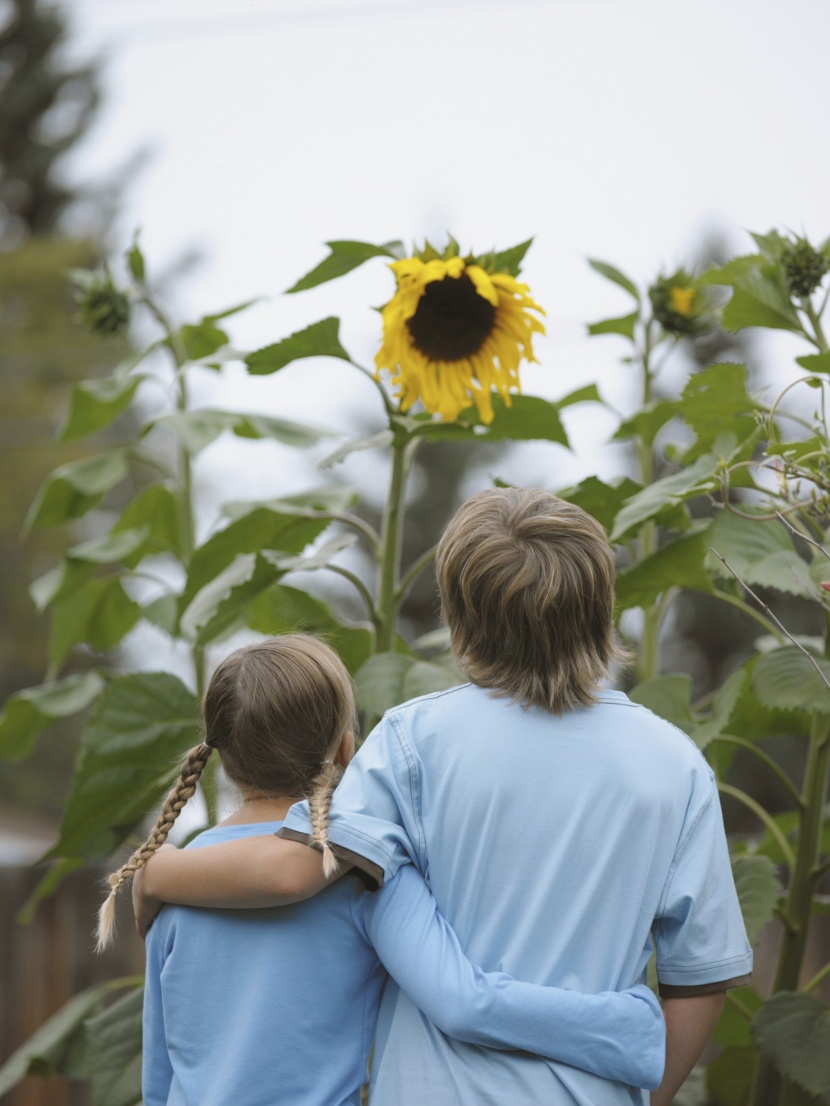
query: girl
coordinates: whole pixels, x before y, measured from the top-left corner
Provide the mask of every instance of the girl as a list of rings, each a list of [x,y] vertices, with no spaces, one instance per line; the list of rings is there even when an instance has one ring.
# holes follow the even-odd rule
[[[356,873],[335,881],[316,897],[294,905],[251,911],[165,906],[148,935],[144,1023],[143,1096],[147,1106],[359,1106],[386,970],[443,1033],[480,1046],[525,1050],[637,1086],[656,1087],[663,1069],[664,1021],[652,993],[639,985],[628,992],[587,995],[518,982],[503,973],[484,973],[469,963],[417,870],[408,864],[378,892],[367,892]],[[100,945],[109,941],[115,892],[162,844],[215,748],[242,801],[238,811],[188,845],[197,848],[278,831],[289,807],[300,797],[309,797],[314,839],[330,875],[337,865],[328,843],[327,814],[333,787],[353,754],[356,713],[349,677],[335,653],[321,641],[305,635],[287,635],[237,650],[217,667],[204,699],[205,742],[190,751],[151,837],[110,880],[112,890],[99,919]]]

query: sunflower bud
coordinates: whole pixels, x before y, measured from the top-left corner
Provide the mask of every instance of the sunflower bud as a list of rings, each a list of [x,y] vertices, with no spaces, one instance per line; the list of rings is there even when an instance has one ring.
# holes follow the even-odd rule
[[[116,336],[126,330],[130,319],[130,300],[127,294],[116,287],[109,275],[86,274],[87,279],[82,281],[78,298],[79,313],[82,324],[91,331],[101,336]]]
[[[655,318],[668,333],[680,336],[696,336],[713,325],[711,314],[711,304],[705,290],[697,287],[692,277],[684,269],[680,269],[670,276],[658,278],[648,291],[649,297]]]
[[[817,250],[805,239],[799,238],[784,247],[781,254],[781,263],[792,294],[798,297],[808,297],[818,288],[827,272],[830,271],[830,259],[826,252]]]

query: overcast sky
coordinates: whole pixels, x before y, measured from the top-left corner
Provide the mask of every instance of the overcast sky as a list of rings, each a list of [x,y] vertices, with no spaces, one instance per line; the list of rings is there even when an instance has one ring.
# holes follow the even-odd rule
[[[548,335],[536,348],[541,364],[524,372],[525,391],[555,398],[592,379],[620,407],[635,403],[620,339],[586,339],[585,322],[628,309],[624,296],[586,267],[587,255],[610,260],[643,282],[690,259],[704,234],[721,233],[735,252],[751,248],[744,228],[790,227],[820,240],[828,235],[830,5],[824,0],[699,0],[684,4],[650,0],[167,0],[64,0],[74,26],[74,52],[104,56],[104,105],[99,121],[71,167],[78,179],[104,177],[142,147],[151,157],[126,192],[116,240],[123,246],[140,225],[150,270],[161,270],[195,247],[203,259],[176,287],[179,313],[213,311],[256,295],[266,299],[232,324],[234,344],[253,349],[333,312],[343,317],[343,342],[357,357],[370,364],[379,339],[379,317],[368,308],[390,298],[394,282],[381,261],[326,287],[289,298],[279,294],[324,256],[330,238],[439,240],[450,230],[465,248],[505,247],[535,235],[524,276],[548,314]],[[196,387],[199,401],[258,407],[335,425],[376,411],[372,389],[343,363],[301,362],[272,379],[251,381],[233,370],[226,385],[206,378]],[[578,456],[554,447],[522,447],[513,464],[558,487],[600,466],[608,475],[621,464],[619,454],[599,447],[615,424],[594,407],[568,415]],[[255,494],[259,489],[250,451],[216,445],[200,461],[203,482],[245,476]],[[308,484],[283,450],[286,479]],[[765,353],[774,362],[790,349],[785,344]],[[356,473],[375,463],[369,457],[355,457]]]

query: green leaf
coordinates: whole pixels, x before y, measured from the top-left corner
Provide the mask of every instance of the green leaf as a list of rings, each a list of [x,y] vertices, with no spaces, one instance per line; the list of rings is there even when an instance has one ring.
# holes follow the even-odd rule
[[[752,673],[752,688],[760,703],[766,707],[787,710],[799,710],[824,714],[830,713],[830,689],[819,675],[809,657],[793,645],[777,649],[758,658]],[[815,658],[825,678],[830,680],[830,662],[823,658]]]
[[[249,372],[255,375],[266,375],[276,372],[297,359],[320,356],[329,356],[349,361],[349,356],[339,341],[339,319],[335,317],[328,317],[280,341],[249,354],[244,360]]]
[[[743,1013],[727,1002],[711,1039],[721,1047],[736,1046],[750,1046],[754,1047],[750,1031],[750,1023]],[[764,999],[751,987],[745,986],[730,991],[730,995],[737,999],[743,1008],[750,1011],[754,1015],[762,1007]]]
[[[701,457],[692,465],[645,487],[630,498],[617,515],[611,537],[611,541],[616,541],[639,527],[644,522],[655,518],[665,510],[712,490],[718,486],[718,475],[720,471],[720,461],[714,455],[708,454]]]
[[[711,447],[717,438],[725,431],[733,435],[736,441],[742,441],[751,435],[758,425],[753,413],[760,407],[746,390],[746,367],[738,363],[718,363],[692,374],[684,388],[678,406],[679,412],[696,435],[695,447],[686,454],[687,463]]]
[[[710,547],[725,558],[736,574],[747,584],[772,588],[795,595],[810,596],[809,567],[796,551],[789,533],[783,524],[775,519],[746,519],[726,509],[716,515],[710,531]],[[707,567],[719,577],[732,580],[732,575],[711,551],[707,559]]]
[[[332,436],[332,432],[285,419],[223,410],[201,409],[177,413],[161,417],[145,428],[145,433],[157,426],[165,427],[174,433],[190,455],[194,456],[213,442],[225,431],[229,431],[242,438],[255,439],[273,439],[295,447],[307,447],[316,443],[322,438]]]
[[[640,300],[640,293],[635,283],[618,269],[608,263],[594,259],[588,259],[589,266],[602,276],[626,290],[639,304]]]
[[[194,325],[183,325],[177,334],[189,361],[196,361],[209,357],[228,343],[229,339],[228,334],[216,325],[213,318],[207,317]]]
[[[81,543],[70,548],[66,554],[67,560],[85,562],[96,565],[123,563],[145,543],[148,532],[144,529],[133,529],[125,528],[104,536]]]
[[[36,738],[54,721],[86,710],[102,691],[105,685],[104,679],[94,671],[70,675],[63,679],[19,691],[8,698],[0,715],[0,757],[16,760],[28,755],[34,746]]]
[[[136,988],[122,997],[115,1003],[86,1021],[85,1030],[88,1046],[92,1080],[93,1106],[141,1106],[142,1028],[143,988]]]
[[[722,326],[727,330],[735,332],[748,327],[762,327],[795,331],[801,331],[801,323],[790,299],[789,289],[778,266],[763,265],[749,269],[732,283],[733,293],[722,314]]]
[[[710,715],[705,721],[696,723],[691,733],[692,737],[699,749],[704,750],[714,738],[723,735],[728,735],[728,730],[737,703],[748,679],[748,672],[744,667],[731,674],[719,690],[713,703]]]
[[[476,433],[475,437],[490,440],[546,440],[571,448],[556,404],[535,396],[516,395],[511,397],[511,404],[508,408],[500,396],[493,396],[494,420],[486,429],[486,433]],[[462,419],[474,413],[472,409],[461,416]]]
[[[428,418],[396,419],[407,431],[425,439],[449,441],[478,440],[498,441],[505,440],[545,440],[555,442],[570,449],[570,444],[559,414],[559,405],[537,397],[513,394],[509,408],[500,396],[493,395],[494,420],[488,425],[482,424],[475,407],[467,408],[454,424]]]
[[[330,525],[330,519],[312,509],[294,506],[289,499],[270,504],[244,505],[245,512],[210,538],[194,552],[190,563],[187,582],[181,600],[180,609],[184,611],[198,592],[230,565],[239,554],[255,553],[263,549],[277,549],[287,553],[299,553]]]
[[[112,530],[112,536],[125,531],[142,530],[146,535],[146,540],[134,555],[127,555],[123,562],[129,567],[134,567],[144,556],[164,552],[171,552],[180,558],[184,555],[181,527],[182,517],[179,488],[160,482],[145,488],[129,502]]]
[[[522,262],[525,256],[533,242],[533,237],[517,245],[495,253],[492,265],[492,272],[506,272],[515,278],[519,276]]]
[[[651,447],[659,431],[673,418],[682,412],[680,401],[658,400],[649,404],[635,415],[621,423],[611,440],[627,440],[633,438],[638,438]]]
[[[341,623],[326,603],[308,593],[278,582],[269,588],[251,602],[247,614],[247,624],[250,629],[270,635],[300,632],[321,635],[336,650],[351,674],[355,673],[372,653],[372,633],[368,627],[350,626]]]
[[[712,1102],[717,1106],[749,1106],[757,1061],[757,1050],[751,1046],[729,1046],[713,1061],[706,1067],[706,1083]]]
[[[377,448],[385,448],[392,445],[395,435],[391,429],[386,428],[370,436],[354,439],[345,443],[333,452],[320,461],[318,467],[325,469],[333,466],[341,462],[348,456],[354,452]]]
[[[642,705],[687,733],[691,730],[693,720],[690,706],[691,686],[691,677],[685,674],[671,674],[650,679],[636,686],[628,693],[631,700]]]
[[[138,234],[132,247],[125,254],[130,272],[134,279],[139,284],[145,283],[145,263],[142,251],[138,245]]]
[[[4,1095],[28,1074],[44,1076],[64,1073],[71,1062],[83,1033],[83,1023],[91,1015],[98,1012],[102,1007],[104,997],[114,990],[134,985],[134,979],[118,979],[94,986],[77,994],[52,1016],[18,1049],[7,1059],[0,1070],[0,1097]]]
[[[830,1101],[830,1007],[811,994],[787,992],[778,992],[764,1005],[752,1022],[752,1033],[758,1049],[771,1059],[785,1078],[825,1101]]]
[[[60,840],[48,856],[82,858],[88,861],[104,860],[141,823],[169,789],[175,765],[185,751],[200,742],[202,724],[198,700],[176,676],[163,672],[132,674],[112,680],[100,698],[91,721],[83,735],[78,764],[63,819]]]
[[[138,622],[141,616],[141,607],[127,595],[119,577],[107,577],[88,581],[82,588],[53,603],[50,639],[50,660],[54,666],[61,667],[75,644],[84,642],[97,652],[104,653],[114,648]]]
[[[394,259],[400,256],[401,243],[395,240],[381,245],[375,245],[358,241],[341,240],[326,243],[330,251],[329,256],[287,290],[288,295],[294,293],[312,288],[351,272],[365,262],[376,257],[386,257]]]
[[[755,670],[762,657],[756,654],[748,659],[740,669],[745,675],[728,724],[728,733],[753,741],[779,736],[792,735],[802,736],[809,731],[812,719],[807,709],[784,709],[764,704],[755,690]]]
[[[245,625],[245,616],[249,602],[276,581],[283,573],[262,556],[254,553],[238,555],[233,562],[198,592],[182,614],[180,621],[180,630],[198,645],[202,646],[236,631]]]
[[[780,897],[783,893],[783,887],[778,877],[776,864],[769,857],[756,855],[742,855],[734,858],[732,862],[732,870],[745,925],[750,944],[755,944],[762,929],[771,920]]]
[[[26,526],[31,529],[57,525],[81,517],[98,504],[106,492],[124,479],[128,472],[127,455],[125,449],[118,449],[60,466],[49,475],[37,494],[27,517]]]
[[[136,375],[127,377],[85,381],[75,385],[72,392],[69,413],[60,434],[59,440],[64,443],[76,440],[109,426],[129,407],[139,384],[145,377]]]
[[[826,351],[821,353],[804,355],[796,358],[795,361],[809,372],[830,373],[830,351]]]
[[[616,516],[624,503],[640,491],[642,486],[628,477],[623,477],[613,484],[607,484],[595,476],[589,476],[577,486],[558,492],[562,498],[580,507],[599,521],[607,531],[611,530]]]
[[[178,598],[175,594],[166,593],[159,596],[154,600],[142,608],[142,616],[146,621],[159,628],[172,637],[176,636],[178,621]]]
[[[379,717],[388,709],[417,696],[446,689],[462,683],[463,679],[453,670],[445,666],[419,660],[411,655],[399,653],[379,653],[370,657],[355,675],[355,688],[360,709],[369,717]]]
[[[587,325],[587,331],[590,336],[595,336],[607,334],[615,334],[620,335],[632,341],[634,340],[635,328],[639,320],[639,310],[628,315],[606,319]]]
[[[586,402],[595,402],[605,405],[596,385],[590,384],[577,389],[556,401],[556,405],[560,410],[573,405]]]
[[[616,586],[617,601],[621,611],[633,607],[646,607],[652,604],[658,595],[672,587],[686,588],[706,593],[712,593],[713,587],[709,576],[704,567],[704,562],[710,543],[707,529],[680,538],[664,546],[656,553],[635,564],[618,575]]]

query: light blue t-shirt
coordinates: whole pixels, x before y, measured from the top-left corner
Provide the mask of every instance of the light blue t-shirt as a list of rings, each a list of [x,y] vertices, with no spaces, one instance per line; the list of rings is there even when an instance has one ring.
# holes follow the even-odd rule
[[[656,999],[642,986],[623,994],[587,995],[518,982],[502,973],[485,974],[468,962],[419,873],[408,865],[377,892],[368,891],[356,875],[347,875],[307,902],[270,910],[212,910],[165,906],[148,934],[144,1019],[143,1095],[145,1106],[358,1106],[386,974],[381,962],[434,1023],[475,1048],[521,1048],[651,1087],[659,1083],[664,1063],[665,1029]],[[201,834],[189,847],[201,847],[277,831],[282,823],[220,826]],[[596,1027],[603,1044],[585,1030],[586,1018]]]
[[[714,776],[689,737],[617,691],[602,692],[596,704],[555,716],[535,707],[526,708],[474,686],[466,685],[409,702],[387,713],[356,756],[334,795],[329,837],[390,880],[410,860],[423,875],[467,955],[485,969],[587,993],[621,990],[644,980],[651,949],[656,948],[658,978],[665,987],[697,987],[746,976],[753,962],[734,888]],[[531,1106],[617,1106],[646,1103],[645,1093],[580,1070],[517,1053],[483,1051],[447,1037],[391,982],[383,998],[371,1079],[374,1106]],[[310,832],[306,808],[300,803],[290,811],[283,830],[295,835]]]

